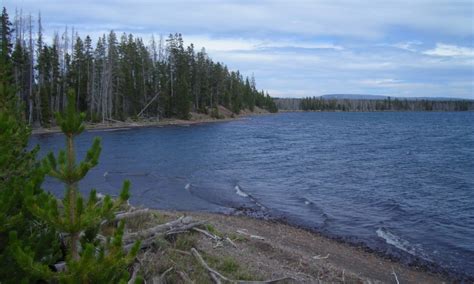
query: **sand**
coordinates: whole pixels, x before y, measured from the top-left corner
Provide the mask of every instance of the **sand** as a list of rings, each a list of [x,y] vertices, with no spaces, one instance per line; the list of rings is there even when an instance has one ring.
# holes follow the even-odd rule
[[[232,257],[251,273],[265,279],[273,279],[283,277],[291,277],[299,283],[318,283],[322,282],[355,283],[398,283],[430,283],[453,282],[443,276],[431,273],[419,268],[410,267],[367,251],[361,248],[327,238],[315,233],[278,222],[256,219],[240,216],[230,216],[217,214],[188,212],[172,212],[158,211],[170,219],[183,215],[189,215],[197,219],[206,220],[225,236],[235,237],[239,236],[235,242],[238,247],[227,246],[215,247],[215,243],[204,235],[200,235],[197,249],[218,257]],[[249,237],[239,234],[236,230],[242,230],[250,234],[263,237],[263,240]]]

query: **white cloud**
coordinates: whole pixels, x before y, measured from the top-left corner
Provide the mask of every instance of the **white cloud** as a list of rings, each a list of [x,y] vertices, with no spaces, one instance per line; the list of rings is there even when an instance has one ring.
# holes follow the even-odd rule
[[[439,43],[437,43],[435,48],[423,52],[424,54],[429,55],[435,56],[454,57],[473,57],[474,55],[474,48],[469,47],[465,47],[454,45]]]
[[[368,79],[357,81],[360,83],[364,85],[375,87],[379,87],[381,86],[385,87],[389,86],[393,86],[400,85],[398,84],[403,82],[400,80],[389,78],[385,78],[383,79]]]
[[[320,49],[340,51],[345,49],[342,46],[331,43],[321,42],[307,42],[295,40],[269,39],[243,38],[237,38],[227,37],[215,38],[208,35],[185,35],[184,39],[187,44],[193,43],[195,47],[199,48],[204,47],[209,51],[217,51],[221,52],[236,51],[258,51],[279,48],[292,48],[315,49]]]
[[[421,41],[407,41],[405,42],[401,42],[388,46],[392,46],[401,49],[414,52],[417,51],[419,45],[423,44],[422,43]]]
[[[240,38],[212,38],[208,36],[196,35],[192,35],[188,36],[185,36],[184,39],[186,43],[193,43],[195,47],[199,48],[204,47],[209,51],[232,51],[237,50],[244,51],[255,50],[260,43],[260,41],[251,40]]]
[[[312,43],[301,42],[295,41],[284,40],[282,41],[276,41],[262,42],[259,46],[259,48],[292,48],[315,49],[326,49],[339,51],[344,50],[344,47],[331,43],[316,43],[318,42]]]

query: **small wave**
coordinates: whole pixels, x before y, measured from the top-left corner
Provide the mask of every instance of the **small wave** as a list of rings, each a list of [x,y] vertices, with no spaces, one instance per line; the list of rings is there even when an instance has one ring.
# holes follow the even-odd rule
[[[314,202],[305,197],[297,197],[296,200],[299,204],[300,202],[310,207],[313,207],[315,205]]]
[[[238,185],[237,185],[233,188],[236,190],[236,194],[242,197],[248,197],[249,195],[243,191],[242,191]]]
[[[189,183],[187,183],[184,188],[185,190],[189,190],[191,186],[191,184]]]
[[[412,255],[417,256],[417,254],[416,250],[411,243],[394,234],[390,232],[384,228],[380,228],[376,230],[376,232],[377,236],[385,240],[386,243],[406,252]]]

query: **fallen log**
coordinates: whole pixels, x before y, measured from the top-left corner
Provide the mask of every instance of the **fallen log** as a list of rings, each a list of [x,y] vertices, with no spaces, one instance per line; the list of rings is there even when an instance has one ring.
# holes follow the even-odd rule
[[[176,220],[163,224],[158,225],[154,227],[143,230],[139,232],[129,233],[125,235],[123,239],[125,243],[129,243],[135,241],[133,240],[142,239],[146,239],[157,234],[172,230],[183,226],[183,225],[191,223],[193,221],[192,217],[186,217],[182,216]]]
[[[144,249],[152,246],[157,237],[161,235],[169,235],[182,233],[190,230],[205,223],[204,221],[195,221],[190,217],[181,217],[176,220],[163,224],[158,225],[154,227],[138,232],[126,234],[123,239],[124,247],[124,251],[129,251],[133,246],[135,241],[140,240],[140,249]]]
[[[218,242],[222,240],[222,238],[209,232],[209,231],[198,228],[193,228],[193,230],[194,230],[201,233],[205,235],[213,240]]]
[[[215,247],[223,246],[223,242],[225,241],[232,245],[233,247],[237,248],[237,245],[228,237],[224,238],[216,235],[206,230],[195,227],[192,229],[203,234],[211,239],[216,242],[216,246]]]
[[[256,235],[250,234],[244,229],[242,230],[237,230],[236,232],[240,234],[248,237],[253,239],[264,240],[265,240],[264,237],[263,237]]]
[[[125,212],[121,213],[115,215],[114,221],[119,221],[125,219],[133,218],[150,212],[151,211],[147,208],[143,209],[141,209],[129,212]]]

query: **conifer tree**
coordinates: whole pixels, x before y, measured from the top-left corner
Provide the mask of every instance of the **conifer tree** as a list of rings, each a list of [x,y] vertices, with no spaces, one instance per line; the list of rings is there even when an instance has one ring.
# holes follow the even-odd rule
[[[0,23],[0,60],[14,65],[12,82],[18,85],[17,94],[25,104],[24,109],[30,125],[47,126],[54,122],[54,113],[63,110],[66,104],[66,89],[74,89],[76,93],[76,107],[88,114],[87,119],[91,121],[106,121],[134,119],[138,115],[145,117],[191,118],[190,111],[205,113],[214,112],[221,104],[238,114],[242,109],[252,110],[256,106],[269,110],[273,105],[262,92],[257,91],[254,78],[247,80],[238,72],[232,72],[222,63],[213,61],[203,47],[199,52],[195,52],[193,44],[185,47],[181,33],[170,34],[165,47],[163,37],[158,44],[153,40],[147,47],[142,38],[125,33],[118,41],[117,35],[112,31],[98,39],[96,48],[92,47],[93,39],[87,36],[82,40],[78,34],[68,32],[67,27],[62,36],[54,35],[52,45],[44,41],[40,14],[37,19],[38,27],[36,45],[33,41],[32,16],[24,17],[20,14],[15,17],[15,26],[18,30],[15,35],[15,49],[11,55],[11,43],[12,31],[6,10],[4,9]]]
[[[34,276],[47,280],[55,280],[66,283],[115,283],[128,279],[128,274],[126,268],[134,258],[139,247],[138,242],[129,253],[123,251],[122,240],[124,226],[123,222],[116,228],[114,234],[105,240],[100,240],[99,231],[104,221],[113,219],[117,210],[129,199],[129,182],[125,181],[119,197],[114,201],[109,195],[100,200],[93,189],[86,200],[78,190],[78,183],[97,163],[101,151],[100,140],[96,138],[83,161],[77,164],[76,159],[74,138],[84,130],[83,121],[86,115],[76,111],[74,94],[72,90],[68,96],[68,104],[65,112],[56,115],[57,122],[66,138],[66,150],[61,150],[56,158],[51,152],[42,163],[43,170],[53,177],[64,183],[66,188],[65,197],[60,201],[50,195],[43,193],[38,196],[29,195],[27,201],[29,210],[39,219],[58,231],[64,236],[66,269],[60,272],[52,272],[48,266],[34,261],[34,256],[29,250],[25,250],[16,239],[17,233],[10,234],[10,239],[15,243],[14,252],[18,263]]]
[[[21,281],[32,282],[39,279],[24,273],[21,265],[16,262],[14,248],[15,244],[19,244],[31,254],[31,260],[46,266],[52,264],[58,259],[59,245],[56,232],[30,213],[25,201],[27,194],[25,189],[29,188],[28,193],[31,197],[42,193],[40,186],[44,177],[44,172],[35,159],[38,148],[30,151],[26,150],[30,133],[21,110],[21,105],[15,96],[16,88],[10,84],[7,74],[11,72],[9,64],[2,61],[0,68],[6,72],[0,74],[0,268],[0,282],[5,283],[17,283]],[[13,243],[9,236],[14,230],[18,236]]]
[[[0,19],[0,75],[2,80],[12,80],[11,75],[12,75],[11,62],[12,40],[11,42],[12,32],[11,23],[7,12],[5,7],[4,7],[1,14]]]

